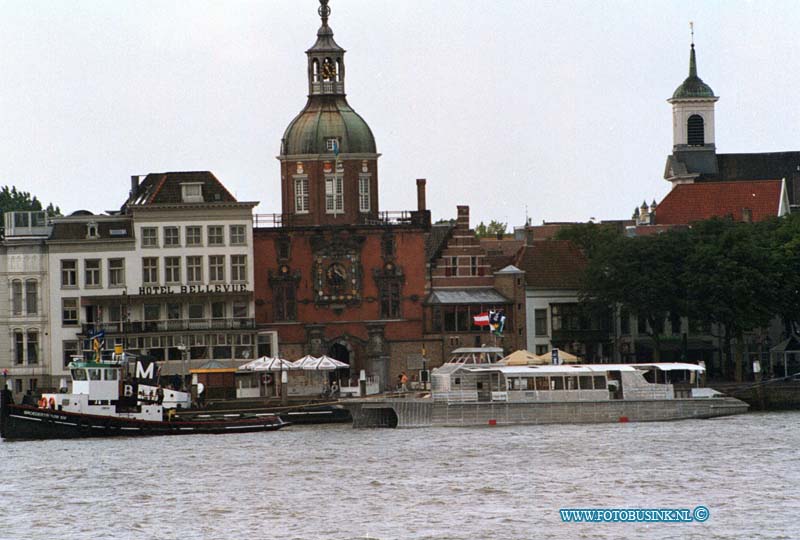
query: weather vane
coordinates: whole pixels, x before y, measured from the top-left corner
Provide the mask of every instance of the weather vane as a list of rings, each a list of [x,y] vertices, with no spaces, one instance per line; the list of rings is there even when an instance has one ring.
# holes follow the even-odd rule
[[[329,0],[319,0],[321,5],[318,9],[318,13],[322,19],[323,25],[327,25],[327,20],[331,12],[331,10],[328,4]]]

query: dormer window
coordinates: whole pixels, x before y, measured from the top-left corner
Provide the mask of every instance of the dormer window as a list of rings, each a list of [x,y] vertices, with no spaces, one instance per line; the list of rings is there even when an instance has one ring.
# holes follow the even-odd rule
[[[198,203],[203,202],[202,185],[201,183],[181,183],[182,197],[182,201],[185,203]]]
[[[89,222],[87,225],[87,239],[94,239],[99,238],[99,231],[97,223],[93,222]]]
[[[326,149],[328,152],[332,152],[336,154],[340,153],[339,152],[339,143],[337,138],[328,138],[326,141]]]

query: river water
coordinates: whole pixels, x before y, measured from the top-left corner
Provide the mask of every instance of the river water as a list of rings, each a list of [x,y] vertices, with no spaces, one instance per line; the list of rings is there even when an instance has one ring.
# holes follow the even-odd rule
[[[462,539],[703,538],[800,539],[800,412],[751,414],[720,419],[651,423],[388,430],[353,430],[348,425],[291,427],[278,432],[228,435],[85,440],[0,442],[0,539],[236,539],[281,538],[304,539]],[[559,508],[691,508],[706,505],[711,515],[705,523],[562,523]]]

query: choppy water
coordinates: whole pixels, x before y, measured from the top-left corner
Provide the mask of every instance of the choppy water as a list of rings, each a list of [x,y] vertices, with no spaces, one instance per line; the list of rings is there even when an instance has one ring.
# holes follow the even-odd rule
[[[504,427],[463,429],[353,430],[346,426],[295,426],[276,433],[65,441],[0,442],[0,539],[232,539],[255,538],[346,539],[366,536],[383,539],[456,539],[707,538],[800,539],[800,413],[791,412],[666,423]],[[559,507],[634,508],[692,507],[703,504],[712,514],[706,523],[637,524],[633,523],[581,524],[561,523]]]

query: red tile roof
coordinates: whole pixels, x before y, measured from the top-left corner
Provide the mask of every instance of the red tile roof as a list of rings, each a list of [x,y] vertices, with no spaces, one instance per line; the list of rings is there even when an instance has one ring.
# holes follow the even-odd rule
[[[571,242],[566,240],[540,240],[524,247],[520,255],[517,266],[526,272],[525,277],[527,286],[538,289],[580,289],[582,275],[587,265],[587,259],[581,250]]]
[[[764,180],[756,181],[705,182],[677,185],[656,208],[655,225],[668,225],[687,224],[712,218],[730,216],[736,221],[744,221],[745,209],[749,209],[752,221],[759,221],[777,216],[780,209],[782,180]]]

